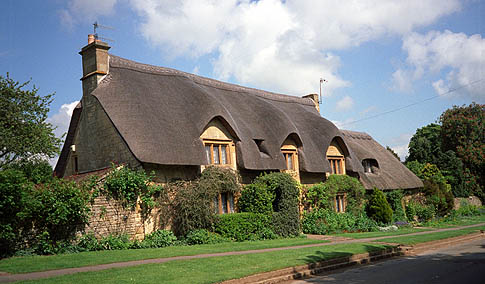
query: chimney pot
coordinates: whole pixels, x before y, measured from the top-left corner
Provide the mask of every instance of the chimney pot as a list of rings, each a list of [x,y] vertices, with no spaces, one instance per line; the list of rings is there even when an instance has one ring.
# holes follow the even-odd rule
[[[303,96],[303,98],[307,98],[312,100],[313,101],[318,112],[320,112],[319,103],[319,98],[318,94],[311,94]]]
[[[95,40],[95,35],[93,34],[89,34],[88,37],[88,44],[90,44],[94,42]]]

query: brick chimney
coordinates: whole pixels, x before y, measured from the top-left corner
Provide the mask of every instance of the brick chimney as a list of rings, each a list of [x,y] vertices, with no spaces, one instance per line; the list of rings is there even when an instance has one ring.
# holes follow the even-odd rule
[[[97,40],[93,34],[89,34],[88,37],[88,44],[78,53],[82,56],[83,76],[81,79],[83,90],[83,97],[89,95],[97,86],[100,81],[104,76],[108,74],[109,70],[109,58],[108,51],[110,47],[107,43]]]
[[[319,98],[318,94],[309,94],[302,97],[304,98],[308,98],[312,100],[313,101],[318,112],[320,112],[319,103]]]

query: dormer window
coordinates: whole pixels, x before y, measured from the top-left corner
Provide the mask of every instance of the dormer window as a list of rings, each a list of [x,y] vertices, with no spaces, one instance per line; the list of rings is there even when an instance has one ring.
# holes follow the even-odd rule
[[[343,142],[339,142],[339,140],[338,139],[334,139],[331,143],[327,150],[327,159],[330,165],[331,174],[343,175],[346,174],[345,163],[345,153],[343,149],[344,149]]]
[[[285,158],[286,164],[286,169],[289,170],[296,171],[296,150],[293,151],[289,150],[282,150],[283,154]]]
[[[230,149],[229,145],[230,141],[229,142],[221,143],[204,142],[207,159],[208,164],[215,165],[225,165],[230,164]]]
[[[376,160],[374,159],[364,159],[362,162],[362,163],[364,170],[365,173],[376,173],[376,171],[378,168],[378,164]]]

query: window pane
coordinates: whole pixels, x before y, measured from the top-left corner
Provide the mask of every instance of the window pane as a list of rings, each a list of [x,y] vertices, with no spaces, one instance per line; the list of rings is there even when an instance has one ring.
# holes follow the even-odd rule
[[[234,199],[232,194],[230,193],[228,193],[230,209],[229,212],[232,213],[234,212]]]
[[[341,170],[341,160],[335,160],[336,166],[337,164],[336,170],[337,168],[337,174],[341,174],[342,173]]]
[[[227,146],[225,145],[221,145],[221,164],[227,164],[227,152],[226,150]]]
[[[217,145],[213,145],[213,150],[214,164],[220,164],[219,153],[219,147],[221,146]]]
[[[227,200],[227,193],[221,193],[221,198],[222,208],[222,212],[223,214],[228,213]]]
[[[206,145],[205,147],[207,160],[208,164],[211,164],[211,156],[210,145]]]
[[[293,170],[293,154],[286,154],[288,155],[287,162],[288,160],[287,164],[287,168],[290,170]]]

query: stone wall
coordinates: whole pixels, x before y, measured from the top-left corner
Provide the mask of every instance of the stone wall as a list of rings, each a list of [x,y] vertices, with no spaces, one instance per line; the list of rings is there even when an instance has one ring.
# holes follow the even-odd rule
[[[478,197],[474,196],[469,196],[471,197],[463,198],[454,198],[454,209],[456,210],[458,209],[464,204],[478,206],[482,206],[482,202],[481,201]]]

